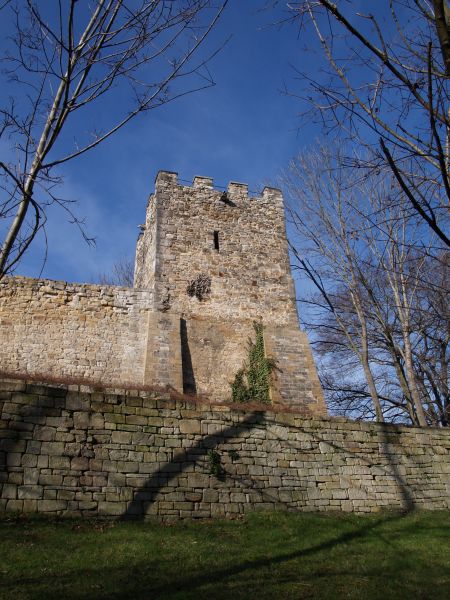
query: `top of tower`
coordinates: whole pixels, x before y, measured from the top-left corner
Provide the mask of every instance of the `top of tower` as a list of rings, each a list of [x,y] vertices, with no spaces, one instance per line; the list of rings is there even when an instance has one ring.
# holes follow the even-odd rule
[[[233,197],[250,198],[265,200],[272,200],[275,198],[282,198],[282,193],[279,188],[268,186],[264,187],[261,194],[256,196],[255,195],[249,196],[248,184],[232,181],[227,184],[226,194]],[[161,184],[165,186],[179,186],[178,173],[170,171],[159,170],[155,179],[155,186],[157,187]],[[223,188],[220,190],[215,190],[213,178],[204,176],[195,176],[191,186],[181,186],[184,187],[191,187],[195,189],[208,189],[218,191],[224,191]]]

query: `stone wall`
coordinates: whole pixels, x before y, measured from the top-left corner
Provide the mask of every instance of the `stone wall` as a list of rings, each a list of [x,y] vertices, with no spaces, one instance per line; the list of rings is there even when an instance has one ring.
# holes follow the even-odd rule
[[[143,383],[147,347],[148,313],[152,305],[152,291],[106,286],[86,285],[17,277],[0,280],[0,371],[63,377],[78,377],[110,383],[125,382],[137,385]]]
[[[278,190],[266,187],[260,197],[251,197],[245,184],[230,183],[227,192],[214,190],[212,178],[196,177],[192,186],[178,185],[176,173],[160,172],[156,180],[155,192],[149,200],[145,229],[138,243],[135,286],[144,288],[154,281],[156,303],[159,308],[165,302],[166,308],[187,318],[193,316],[231,321],[261,319],[267,324],[288,324],[298,328],[294,285],[290,269],[282,193]],[[187,294],[188,284],[203,273],[211,278],[211,294],[202,301]]]
[[[136,287],[143,289],[154,289],[156,265],[157,237],[158,232],[157,221],[156,198],[153,193],[148,200],[145,223],[141,226],[141,230],[137,242],[136,249],[134,279]]]
[[[131,391],[95,391],[88,388],[43,386],[4,379],[0,386],[0,509],[5,511],[38,512],[74,516],[156,517],[166,519],[238,514],[261,509],[370,511],[388,508],[450,509],[450,431],[445,429],[426,429],[353,422],[335,418],[311,419],[300,414],[240,410],[225,406],[209,406]],[[211,469],[217,457],[220,461],[219,469]]]
[[[234,380],[234,376],[248,358],[248,349],[249,339],[255,337],[252,322],[244,321],[237,323],[196,318],[181,320],[181,342],[183,362],[183,392],[210,398],[212,402],[218,403],[229,400],[231,395],[230,383]]]
[[[38,375],[43,378],[75,378],[116,385],[169,386],[177,391],[199,395],[213,402],[227,401],[231,394],[230,384],[248,357],[248,339],[254,335],[252,322],[261,320],[264,326],[267,355],[276,361],[277,368],[271,391],[273,404],[301,405],[315,415],[326,415],[326,407],[307,339],[298,326],[294,286],[290,269],[282,196],[279,190],[266,187],[258,198],[249,196],[246,184],[230,183],[227,192],[215,191],[211,178],[195,177],[192,187],[179,185],[176,173],[160,172],[148,204],[146,219],[137,243],[134,289],[21,278],[11,278],[0,281],[0,373]],[[200,299],[187,291],[188,285],[202,275],[210,279],[210,292]]]

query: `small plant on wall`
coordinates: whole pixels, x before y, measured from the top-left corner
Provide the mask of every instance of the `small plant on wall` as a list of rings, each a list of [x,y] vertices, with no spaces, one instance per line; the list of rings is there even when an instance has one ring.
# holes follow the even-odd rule
[[[226,474],[224,469],[221,463],[221,457],[219,453],[214,450],[210,450],[208,453],[209,470],[210,474],[214,475],[218,479],[222,481],[225,479]]]
[[[247,402],[270,403],[270,385],[272,374],[276,367],[276,363],[274,359],[265,356],[264,339],[264,328],[261,322],[254,322],[253,325],[255,332],[255,341],[249,339],[248,348],[248,361],[243,368],[238,370],[231,385],[233,402],[243,403]]]
[[[204,300],[210,295],[211,289],[211,279],[208,275],[204,274],[200,274],[193,280],[189,283],[186,289],[187,294],[191,297],[196,297],[200,301]]]

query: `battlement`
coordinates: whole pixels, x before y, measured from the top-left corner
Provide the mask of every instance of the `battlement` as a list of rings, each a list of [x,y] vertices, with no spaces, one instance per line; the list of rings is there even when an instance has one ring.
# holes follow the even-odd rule
[[[160,170],[155,179],[155,187],[157,190],[163,188],[176,187],[191,188],[197,190],[209,190],[221,194],[225,194],[233,198],[247,199],[259,201],[268,201],[272,202],[276,200],[283,202],[282,193],[280,189],[268,186],[264,187],[261,194],[257,195],[250,193],[248,184],[234,181],[230,181],[225,189],[221,186],[215,186],[213,178],[204,176],[195,176],[191,186],[180,184],[178,173],[170,171]]]

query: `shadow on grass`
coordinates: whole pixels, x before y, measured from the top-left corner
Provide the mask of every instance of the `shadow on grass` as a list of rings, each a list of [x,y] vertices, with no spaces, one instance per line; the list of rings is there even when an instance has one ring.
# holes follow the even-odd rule
[[[99,600],[132,598],[137,600],[194,598],[199,600],[215,598],[300,598],[304,597],[323,598],[347,597],[352,598],[403,598],[401,584],[407,580],[413,560],[398,554],[398,548],[389,548],[391,541],[381,538],[382,547],[378,544],[376,557],[370,558],[368,567],[360,568],[354,551],[370,553],[370,541],[382,526],[400,522],[408,513],[393,513],[370,521],[362,526],[303,548],[270,554],[273,550],[270,546],[259,549],[260,557],[239,562],[239,558],[234,559],[235,564],[214,567],[214,555],[203,566],[201,561],[192,561],[192,575],[184,565],[177,569],[177,556],[163,555],[159,561],[152,556],[147,563],[140,556],[124,557],[117,568],[96,568],[94,559],[92,568],[47,576],[23,578],[3,582],[2,587],[5,597],[12,598],[14,592],[32,600],[44,597],[49,600],[64,597],[68,599],[95,598]],[[420,582],[417,598],[445,598],[444,584],[433,580],[437,566],[426,576],[427,562],[422,560],[416,568],[425,575],[414,578]],[[344,597],[333,591],[333,585],[344,587],[350,584]],[[306,586],[305,594],[294,595],[293,587]],[[390,561],[387,567],[379,563],[385,555],[384,546]],[[341,556],[332,553],[341,546]],[[307,591],[311,585],[315,593],[310,595]],[[363,595],[369,590],[375,590],[374,594]],[[216,559],[219,564],[223,559],[219,554]],[[292,545],[292,540],[286,540],[286,545]],[[367,541],[367,547],[357,545]],[[310,557],[317,562],[308,564]],[[302,544],[300,539],[293,544]],[[218,542],[218,551],[222,548]],[[343,553],[349,553],[349,559]]]

